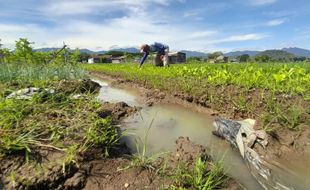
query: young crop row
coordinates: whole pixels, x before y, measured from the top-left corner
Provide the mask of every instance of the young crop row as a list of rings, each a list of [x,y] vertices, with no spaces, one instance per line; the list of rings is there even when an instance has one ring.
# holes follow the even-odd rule
[[[237,118],[246,118],[250,117],[259,120],[267,131],[271,131],[281,127],[292,129],[300,129],[303,124],[309,125],[309,117],[310,81],[310,65],[304,64],[218,64],[214,65],[206,64],[197,64],[175,65],[165,68],[155,67],[151,65],[145,65],[142,69],[138,69],[136,64],[123,64],[121,65],[109,64],[99,65],[83,65],[88,70],[103,73],[142,84],[148,87],[159,89],[212,109],[231,115]]]
[[[128,79],[145,80],[151,83],[155,88],[167,79],[175,79],[175,83],[178,83],[185,88],[187,85],[191,86],[192,81],[201,85],[201,87],[211,85],[215,86],[220,85],[229,85],[231,84],[249,89],[257,88],[270,90],[276,92],[302,95],[305,99],[309,99],[310,95],[310,64],[272,64],[220,64],[216,65],[204,64],[197,64],[175,65],[168,68],[158,68],[148,65],[139,70],[136,65],[132,64],[115,65],[111,64],[101,65],[86,65],[85,67],[90,70],[97,71],[103,71],[111,74],[120,75]]]

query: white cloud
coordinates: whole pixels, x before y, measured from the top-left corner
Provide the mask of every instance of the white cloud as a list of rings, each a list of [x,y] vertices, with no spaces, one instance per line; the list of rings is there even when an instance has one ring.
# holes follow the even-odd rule
[[[190,35],[189,36],[190,39],[194,39],[199,38],[199,39],[212,36],[216,34],[218,32],[214,31],[196,31],[198,32],[194,32]]]
[[[272,4],[276,2],[278,0],[249,0],[250,4],[257,6],[262,5]]]
[[[19,25],[9,24],[0,24],[0,33],[9,32],[19,32],[26,31],[27,29],[27,27]]]
[[[251,34],[237,35],[233,35],[226,38],[224,38],[212,41],[210,43],[216,44],[223,43],[233,42],[250,41],[259,40],[264,38],[268,37],[268,36],[264,34],[252,33]]]
[[[230,36],[230,37],[225,40],[227,41],[242,41],[255,40],[259,40],[266,37],[266,35],[258,34],[253,33],[253,34],[238,35]]]
[[[184,17],[186,18],[190,17],[194,17],[200,14],[201,11],[199,10],[190,10],[192,11],[188,11],[183,14]]]
[[[113,11],[119,10],[140,11],[144,8],[152,4],[166,6],[170,4],[171,0],[112,0],[114,1],[108,0],[86,0],[88,1],[82,0],[55,0],[49,2],[47,6],[41,7],[43,13],[45,13],[48,15],[57,15],[55,16],[69,15],[90,14],[107,13]],[[179,3],[183,1],[178,0]]]
[[[0,24],[0,35],[5,45],[13,47],[15,40],[21,37],[25,37],[35,42],[34,47],[60,47],[63,41],[72,48],[86,48],[94,50],[98,50],[97,48],[107,49],[114,45],[121,47],[137,45],[141,43],[151,43],[155,41],[166,43],[173,49],[178,50],[184,49],[195,50],[207,49],[218,50],[217,45],[222,43],[258,40],[266,37],[264,34],[253,33],[242,35],[232,35],[228,32],[224,34],[223,32],[214,30],[210,28],[199,26],[189,23],[174,22],[178,17],[173,18],[166,10],[156,9],[151,5],[167,6],[173,0],[116,0],[112,1],[102,0],[103,1],[96,0],[84,1],[78,0],[74,1],[68,0],[56,0],[50,2],[41,9],[42,18],[50,21],[50,26],[42,27],[42,25],[26,24]],[[107,19],[104,14],[114,10],[124,12],[124,14],[118,14],[112,18]],[[97,15],[96,19],[88,19],[86,16],[92,15],[93,13]],[[175,2],[182,2],[182,0],[175,0]],[[192,11],[192,15],[187,15],[196,17]]]
[[[288,20],[284,18],[281,19],[277,19],[271,20],[266,23],[267,26],[277,26],[282,24],[286,22]]]

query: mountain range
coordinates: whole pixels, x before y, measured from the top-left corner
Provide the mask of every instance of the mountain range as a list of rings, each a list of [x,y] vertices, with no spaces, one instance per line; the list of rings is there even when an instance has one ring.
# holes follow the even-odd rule
[[[309,58],[310,58],[310,50],[300,48],[296,47],[289,47],[291,48],[287,48],[279,49],[295,55],[296,56],[303,56]],[[226,53],[223,54],[226,56],[231,57],[235,57],[240,56],[244,54],[247,54],[251,56],[255,56],[264,51],[252,51],[247,50],[243,51],[234,51]],[[186,53],[187,58],[192,57],[204,57],[208,56],[208,53],[207,53],[196,51],[181,50],[180,52],[182,52]],[[132,47],[128,47],[130,48],[120,48],[109,50],[110,51],[118,51],[130,53],[139,53],[139,49]],[[87,49],[81,49],[79,50],[83,53],[94,54],[103,54],[107,52],[109,51],[107,50],[98,51],[94,51]],[[35,51],[46,52],[53,51],[58,49],[60,48],[41,48],[39,49],[35,49]]]
[[[310,50],[295,47],[292,47],[288,48],[283,48],[279,50],[281,50],[291,54],[294,54],[296,56],[303,56],[309,58],[310,58]],[[239,56],[245,54],[247,54],[251,56],[255,56],[265,51],[250,51],[244,50],[246,51],[236,51],[223,54],[226,56],[230,56],[234,57]],[[267,49],[266,51],[268,51]]]

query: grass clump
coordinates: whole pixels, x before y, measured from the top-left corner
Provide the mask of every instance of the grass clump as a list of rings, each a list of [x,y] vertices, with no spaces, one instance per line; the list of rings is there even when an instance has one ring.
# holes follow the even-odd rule
[[[112,126],[112,122],[110,118],[101,118],[96,114],[101,105],[95,101],[89,100],[75,100],[63,94],[57,94],[46,97],[36,97],[29,101],[9,99],[2,100],[0,107],[0,154],[5,155],[20,151],[25,151],[29,153],[33,150],[41,146],[47,146],[57,150],[63,150],[72,145],[69,144],[78,142],[80,148],[84,150],[90,147],[99,146],[108,147],[114,144],[118,139],[118,135],[116,129]]]
[[[214,164],[211,162],[202,160],[201,158],[198,158],[195,163],[193,168],[191,169],[186,167],[182,167],[182,165],[178,165],[174,175],[171,176],[173,180],[173,184],[170,187],[170,189],[175,190],[185,189],[192,188],[199,190],[208,190],[219,189],[223,188],[223,185],[227,177],[224,174],[223,164],[220,162]]]

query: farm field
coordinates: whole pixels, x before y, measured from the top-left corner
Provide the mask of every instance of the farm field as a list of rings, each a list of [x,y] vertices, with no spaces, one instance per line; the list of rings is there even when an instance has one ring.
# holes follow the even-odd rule
[[[310,151],[309,146],[305,146],[306,135],[309,131],[310,107],[310,65],[307,63],[298,63],[240,64],[200,64],[172,65],[167,68],[160,68],[149,65],[145,65],[142,69],[138,69],[137,64],[91,64],[83,65],[84,68],[94,73],[105,74],[120,79],[120,82],[137,83],[147,88],[160,90],[176,98],[179,98],[191,103],[215,110],[218,115],[225,115],[230,118],[237,119],[254,118],[258,123],[255,128],[263,129],[271,135],[279,138],[274,140],[275,147],[267,150],[265,154],[271,157],[279,155],[278,148],[284,144],[288,144],[288,148],[301,153]],[[295,136],[294,140],[288,140],[291,135]],[[285,155],[285,153],[280,153],[280,155]],[[289,145],[291,142],[294,146]]]
[[[89,0],[22,1],[2,0],[0,9],[0,190],[190,190],[310,190],[310,180],[310,0],[305,0],[236,0],[232,1],[204,0]]]
[[[118,126],[122,119],[137,112],[138,108],[129,106],[122,102],[115,103],[101,102],[96,99],[100,86],[99,84],[90,80],[87,72],[77,65],[66,65],[62,66],[58,64],[43,65],[39,64],[10,64],[0,64],[0,172],[0,188],[23,189],[72,189],[121,188],[138,189],[147,186],[155,188],[160,186],[171,189],[177,189],[185,186],[198,189],[207,188],[239,186],[236,182],[226,176],[222,164],[211,160],[201,147],[181,138],[178,146],[189,146],[191,151],[197,151],[194,156],[195,160],[182,160],[189,165],[174,165],[170,165],[163,161],[165,157],[157,160],[158,156],[150,157],[144,153],[132,154],[126,146],[119,141],[122,136]],[[167,159],[175,159],[172,154],[167,155]],[[185,153],[177,153],[181,155]]]

